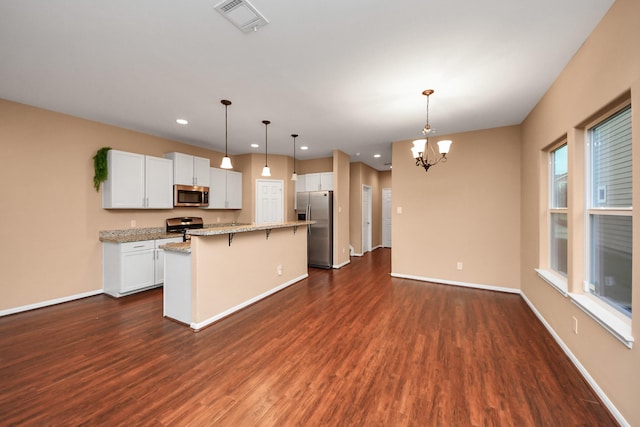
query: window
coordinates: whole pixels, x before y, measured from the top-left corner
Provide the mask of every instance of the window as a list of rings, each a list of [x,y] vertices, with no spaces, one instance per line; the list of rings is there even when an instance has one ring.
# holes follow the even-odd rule
[[[588,192],[586,221],[587,239],[587,260],[585,292],[595,296],[625,315],[631,318],[632,270],[632,186],[631,163],[631,107],[629,105],[588,130],[587,183]]]
[[[567,175],[568,171],[567,146],[566,142],[550,152],[550,199],[549,214],[550,234],[549,267],[555,272],[566,278],[567,276],[567,247],[568,243],[567,218]]]

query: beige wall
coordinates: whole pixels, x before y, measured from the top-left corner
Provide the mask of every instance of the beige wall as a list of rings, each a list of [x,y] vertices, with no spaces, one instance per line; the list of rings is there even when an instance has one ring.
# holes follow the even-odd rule
[[[371,196],[372,200],[372,249],[381,245],[381,189],[378,176],[378,171],[363,163],[359,162],[351,163],[350,176],[350,243],[354,248],[355,253],[362,254],[362,190],[364,184],[372,188]]]
[[[329,172],[333,171],[334,163],[334,157],[329,157],[325,158],[314,159],[304,160],[296,160],[296,170],[298,174],[318,173],[323,172]]]
[[[380,188],[380,189],[387,188],[392,188],[392,184],[391,171],[382,171],[378,173],[378,176]]]
[[[285,284],[291,284],[307,275],[307,262],[306,257],[307,235],[303,226],[294,232],[294,228],[272,229],[267,240],[265,230],[235,234],[230,246],[227,235],[192,237],[193,319],[195,323],[206,322],[257,297],[269,292]]]
[[[453,142],[448,162],[433,166],[427,173],[422,167],[416,167],[410,152],[411,141],[402,141],[393,143],[392,204],[392,232],[393,238],[392,273],[480,285],[519,289],[520,285],[520,141],[519,126],[501,128],[449,135]],[[463,270],[457,270],[457,262],[463,262]]]
[[[626,347],[563,296],[551,288],[536,275],[534,269],[544,263],[539,254],[546,252],[539,245],[539,236],[547,231],[541,229],[540,220],[545,214],[545,201],[542,175],[546,169],[543,160],[542,149],[566,134],[568,138],[570,157],[570,200],[576,201],[570,209],[570,217],[577,226],[570,228],[570,239],[576,245],[571,248],[570,281],[574,291],[578,291],[584,275],[583,271],[584,245],[581,231],[583,190],[579,189],[584,176],[579,172],[583,160],[579,155],[584,146],[584,136],[578,125],[594,116],[621,96],[631,91],[633,146],[633,200],[640,201],[640,127],[640,2],[636,0],[618,0],[551,87],[522,125],[522,267],[521,275],[522,291],[553,329],[630,425],[640,425],[640,407],[637,403],[640,392],[640,353],[637,342],[631,350]],[[636,209],[633,216],[633,308],[632,333],[637,339],[640,328],[640,283],[638,271],[640,264],[640,227],[635,226],[640,219],[640,212]],[[578,321],[580,333],[574,334],[571,328],[574,316]]]
[[[349,252],[350,204],[349,203],[350,195],[349,191],[350,183],[350,159],[347,154],[336,149],[333,154],[333,163],[332,168],[334,175],[334,249],[333,262],[334,266],[340,266],[350,261]]]
[[[256,222],[256,192],[257,180],[277,180],[282,181],[284,193],[283,195],[284,205],[284,220],[289,221],[295,218],[294,202],[295,186],[295,182],[290,180],[293,169],[293,159],[287,156],[277,155],[268,155],[268,162],[271,172],[271,177],[262,177],[261,175],[265,162],[264,154],[248,154],[241,156],[247,165],[243,173],[243,212],[241,216],[241,222]]]
[[[253,206],[251,194],[245,191],[244,198],[245,207],[242,211],[206,210],[195,208],[181,208],[162,210],[105,210],[101,208],[102,195],[93,188],[93,156],[100,147],[109,146],[115,149],[160,157],[166,152],[177,151],[210,158],[213,166],[219,166],[222,154],[201,148],[7,101],[0,99],[0,157],[1,207],[0,212],[4,239],[11,244],[5,246],[0,257],[0,310],[25,306],[102,289],[102,251],[98,236],[100,230],[130,228],[132,219],[136,221],[136,227],[165,227],[165,218],[177,216],[202,216],[206,223],[227,222],[250,217]],[[243,168],[248,166],[241,156],[233,157],[234,170],[245,172]]]

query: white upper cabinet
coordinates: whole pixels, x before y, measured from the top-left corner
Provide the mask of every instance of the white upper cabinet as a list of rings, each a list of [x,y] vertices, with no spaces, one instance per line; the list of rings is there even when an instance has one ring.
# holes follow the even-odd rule
[[[210,178],[209,205],[205,208],[210,209],[224,209],[226,202],[226,171],[222,169],[210,168]]]
[[[242,209],[242,173],[240,172],[226,170],[215,168],[210,168],[210,183],[209,204],[205,209]]]
[[[301,175],[298,175],[298,181],[296,181],[296,192],[307,191],[321,191],[319,190],[329,191],[333,190],[333,172],[323,172],[321,173],[313,173]]]
[[[308,174],[305,174],[305,187],[306,191],[316,191],[320,190],[320,174],[318,173],[312,173]]]
[[[333,191],[333,172],[322,172],[324,173],[320,173],[320,190],[331,191]]]
[[[197,186],[210,186],[210,160],[208,159],[177,152],[164,153],[165,158],[173,160],[173,166],[174,184],[182,185]]]
[[[164,209],[169,209],[173,207],[173,169],[171,160],[115,150],[109,150],[107,155],[108,167],[108,178],[103,184],[103,208],[110,209],[129,209],[133,208],[143,209],[147,208]]]
[[[209,187],[210,185],[210,161],[208,158],[194,157],[194,162],[193,160],[194,170],[193,174],[194,178],[194,183],[193,185]]]
[[[172,161],[167,159],[149,156],[145,156],[145,180],[146,208],[153,209],[173,208],[173,166]]]
[[[227,171],[226,195],[227,193],[227,209],[242,209],[242,199],[243,193],[242,189],[243,185],[243,176],[241,172]]]
[[[297,174],[297,179],[295,183],[295,187],[296,193],[299,192],[303,192],[307,191],[306,188],[306,175],[302,174]]]

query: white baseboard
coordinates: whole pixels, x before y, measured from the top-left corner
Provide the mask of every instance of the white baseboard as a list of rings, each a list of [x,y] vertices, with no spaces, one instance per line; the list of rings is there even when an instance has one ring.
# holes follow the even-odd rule
[[[478,289],[488,290],[502,292],[520,294],[520,290],[519,289],[496,286],[491,285],[479,284],[464,282],[453,281],[441,279],[410,275],[395,273],[391,272],[391,277],[403,278],[427,282],[431,282],[441,284],[445,284],[449,285],[466,287]]]
[[[348,260],[342,263],[337,265],[333,265],[334,270],[335,269],[338,269],[343,267],[349,264],[350,262],[350,260]]]
[[[519,293],[532,311],[542,323],[583,377],[592,388],[617,421],[622,426],[630,426],[630,425],[598,385],[578,359],[572,352],[542,315],[535,307],[523,292]]]
[[[83,293],[55,299],[28,305],[17,307],[12,308],[4,310],[0,310],[0,317],[8,315],[31,310],[41,308],[75,300],[97,295],[102,294],[104,290],[100,289]]]
[[[198,323],[191,322],[190,327],[196,331],[197,331],[227,316],[267,297],[295,283],[308,277],[308,273],[305,274],[286,282],[259,295],[248,300],[236,306],[222,312],[210,318]]]

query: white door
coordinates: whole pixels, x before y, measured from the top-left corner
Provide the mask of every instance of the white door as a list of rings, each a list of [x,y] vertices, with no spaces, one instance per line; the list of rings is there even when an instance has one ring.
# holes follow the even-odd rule
[[[391,188],[382,188],[382,246],[389,248],[391,247],[391,207],[392,193]]]
[[[256,224],[283,222],[284,215],[283,190],[283,180],[268,180],[258,179],[256,182]]]
[[[362,191],[362,254],[371,251],[372,229],[371,223],[372,213],[371,211],[372,207],[371,197],[372,187],[363,184]]]

